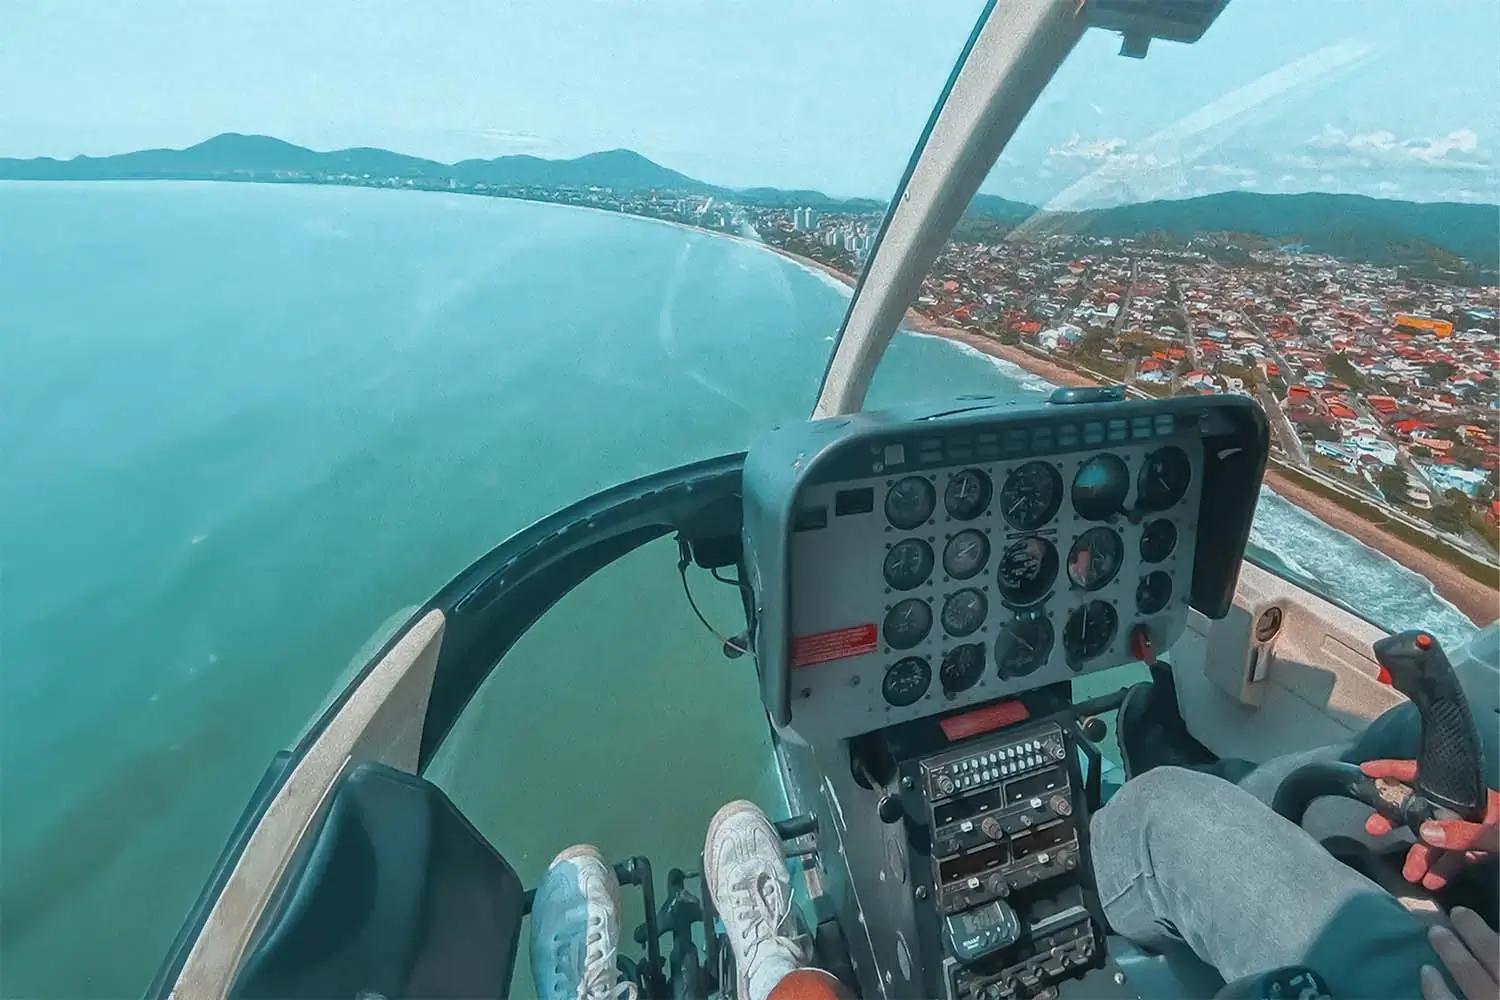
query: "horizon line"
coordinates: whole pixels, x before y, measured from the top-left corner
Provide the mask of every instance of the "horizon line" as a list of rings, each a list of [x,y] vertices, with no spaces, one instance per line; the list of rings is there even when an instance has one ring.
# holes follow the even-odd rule
[[[0,161],[23,162],[46,161],[62,164],[86,160],[102,160],[148,152],[183,153],[222,138],[263,139],[318,155],[329,155],[343,152],[370,151],[405,157],[451,168],[466,163],[491,163],[503,160],[529,160],[547,163],[569,163],[612,153],[622,153],[637,157],[660,169],[670,171],[696,184],[729,192],[774,191],[785,193],[804,191],[836,202],[867,201],[889,206],[890,197],[863,195],[830,195],[815,187],[803,186],[789,188],[771,184],[758,184],[736,187],[703,180],[666,165],[637,150],[624,146],[595,150],[569,157],[546,157],[528,153],[513,153],[490,157],[474,156],[452,161],[443,161],[419,154],[402,152],[384,146],[360,145],[319,149],[266,133],[230,131],[219,132],[185,146],[151,146],[104,154],[81,153],[64,158],[49,155],[23,156],[0,156]],[[979,189],[974,195],[996,198],[1032,209],[1037,214],[1073,214],[1157,203],[1181,202],[1224,195],[1281,198],[1308,196],[1361,198],[1369,201],[1427,205],[1452,205],[1500,208],[1500,201],[1423,200],[1317,189],[1301,191],[1263,191],[1238,188],[1231,188],[1199,194],[1131,201],[1067,209],[1048,209],[1045,205]]]

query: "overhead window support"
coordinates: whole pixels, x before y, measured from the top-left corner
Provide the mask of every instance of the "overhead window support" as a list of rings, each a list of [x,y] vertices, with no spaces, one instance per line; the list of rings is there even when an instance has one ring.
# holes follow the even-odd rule
[[[875,369],[940,250],[1000,154],[1051,77],[1089,26],[1118,31],[1124,36],[1123,55],[1143,57],[1151,37],[1191,43],[1201,36],[1228,0],[1011,0],[1003,5],[988,4],[935,107],[897,190],[843,320],[813,413],[814,419],[859,411]]]

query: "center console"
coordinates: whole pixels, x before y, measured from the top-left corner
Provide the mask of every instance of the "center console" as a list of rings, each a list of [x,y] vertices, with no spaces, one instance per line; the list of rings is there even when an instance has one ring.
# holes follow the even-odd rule
[[[946,997],[1025,998],[1097,963],[1102,953],[1102,935],[1088,903],[1084,850],[1087,816],[1071,734],[1055,721],[1009,728],[993,736],[913,761],[903,770],[920,802],[928,836],[915,839],[929,842],[928,873],[932,910],[927,940],[937,945],[932,955]]]

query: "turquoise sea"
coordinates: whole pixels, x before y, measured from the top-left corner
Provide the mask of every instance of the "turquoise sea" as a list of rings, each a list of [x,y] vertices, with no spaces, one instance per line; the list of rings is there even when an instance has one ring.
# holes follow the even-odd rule
[[[0,772],[0,996],[138,995],[154,970],[262,771],[388,630],[466,564],[538,516],[621,480],[745,446],[765,427],[807,414],[848,295],[839,285],[755,246],[662,224],[554,206],[436,194],[287,186],[127,183],[0,185]],[[732,795],[775,800],[749,663],[725,660],[683,603],[672,544],[662,541],[625,559],[557,605],[497,672],[435,766],[435,777],[529,879],[567,842],[590,838],[614,855],[648,851],[661,868],[691,858],[712,809]],[[1266,498],[1254,537],[1261,558],[1392,623],[1422,623],[1456,639],[1468,629],[1419,579],[1274,497]],[[934,338],[901,335],[877,375],[872,406],[980,391],[1040,404],[1047,388],[1019,372]],[[694,592],[723,631],[738,631],[733,595],[699,576]]]

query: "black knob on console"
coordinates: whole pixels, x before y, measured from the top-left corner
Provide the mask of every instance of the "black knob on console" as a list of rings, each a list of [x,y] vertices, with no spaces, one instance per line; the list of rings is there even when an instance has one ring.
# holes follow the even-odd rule
[[[877,814],[881,821],[888,824],[893,824],[902,820],[904,816],[904,809],[899,798],[893,795],[888,794],[881,797],[877,805]]]

